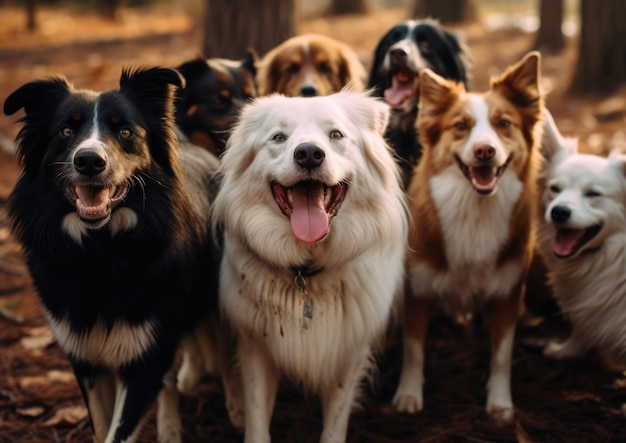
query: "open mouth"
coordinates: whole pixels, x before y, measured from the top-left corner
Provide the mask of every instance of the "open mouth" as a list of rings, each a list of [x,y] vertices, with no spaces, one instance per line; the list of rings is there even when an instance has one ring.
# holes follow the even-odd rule
[[[458,155],[454,155],[461,170],[465,176],[470,182],[474,188],[479,194],[488,195],[494,193],[497,188],[498,181],[512,160],[514,154],[511,154],[502,166],[495,166],[490,164],[486,164],[475,166],[468,166],[462,161]]]
[[[585,228],[557,228],[557,232],[555,237],[552,241],[552,248],[556,257],[563,259],[574,256],[581,248],[598,234],[602,228],[602,224],[598,224]]]
[[[119,204],[128,192],[128,184],[124,184],[116,186],[105,187],[90,185],[73,185],[68,187],[66,191],[69,199],[74,205],[78,215],[82,222],[90,229],[98,229],[107,224],[110,219],[113,208]]]
[[[412,106],[417,103],[418,81],[418,74],[408,69],[405,68],[400,70],[392,72],[392,86],[384,91],[384,98],[387,103],[394,108],[403,109]]]
[[[348,184],[342,183],[330,186],[318,181],[302,181],[291,187],[285,187],[276,182],[271,182],[271,189],[275,200],[281,212],[289,218],[292,232],[298,240],[308,243],[314,243],[324,238],[328,233],[332,219],[338,212],[344,199]]]

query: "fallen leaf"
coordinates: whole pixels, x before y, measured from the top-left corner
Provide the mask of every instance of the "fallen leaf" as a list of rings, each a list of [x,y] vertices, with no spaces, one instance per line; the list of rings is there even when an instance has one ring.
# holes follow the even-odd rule
[[[67,425],[73,425],[83,420],[87,417],[87,409],[83,406],[71,406],[62,408],[56,410],[53,416],[49,419],[42,423],[42,425],[47,427],[51,426],[55,426],[60,424]]]
[[[44,408],[40,406],[33,406],[35,407],[23,408],[16,408],[16,412],[20,415],[30,417],[37,417],[41,415],[45,412]]]
[[[54,342],[54,338],[50,332],[50,335],[39,336],[35,337],[24,337],[20,340],[20,344],[27,350],[32,350],[30,351],[45,349]]]
[[[68,383],[73,382],[75,379],[73,372],[66,371],[52,370],[47,372],[47,378],[53,382]]]
[[[47,384],[49,381],[47,377],[43,376],[26,376],[22,377],[18,380],[18,384],[21,389],[27,389],[32,386],[43,385]]]

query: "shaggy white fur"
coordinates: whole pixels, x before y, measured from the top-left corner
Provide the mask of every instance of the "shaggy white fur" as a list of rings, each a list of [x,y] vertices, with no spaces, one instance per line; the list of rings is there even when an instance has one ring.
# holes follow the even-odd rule
[[[388,117],[388,106],[366,94],[345,90],[335,95],[309,98],[289,98],[277,95],[260,98],[244,109],[222,159],[223,185],[213,207],[214,223],[224,229],[224,256],[221,272],[220,305],[237,332],[245,403],[245,442],[270,442],[269,425],[280,375],[289,377],[306,391],[322,398],[324,418],[321,442],[345,442],[349,417],[361,379],[372,365],[371,356],[383,336],[394,300],[402,287],[405,249],[408,227],[408,214],[395,163],[383,136]],[[321,211],[323,222],[309,221],[314,238],[299,226],[302,216],[297,214],[302,188],[308,189],[308,219],[314,219]],[[312,318],[304,318],[304,308],[312,308]],[[323,194],[313,199],[314,190],[323,188]],[[299,269],[303,279],[296,279]]]
[[[541,200],[542,210],[539,231],[540,250],[549,270],[549,280],[562,309],[572,322],[573,332],[564,342],[551,341],[543,352],[555,358],[568,358],[581,357],[588,349],[595,348],[607,353],[621,363],[626,363],[626,208],[626,156],[614,152],[607,158],[577,152],[576,140],[562,138],[550,114],[546,110],[544,117],[546,129],[542,148],[547,159],[541,179],[543,186]]]

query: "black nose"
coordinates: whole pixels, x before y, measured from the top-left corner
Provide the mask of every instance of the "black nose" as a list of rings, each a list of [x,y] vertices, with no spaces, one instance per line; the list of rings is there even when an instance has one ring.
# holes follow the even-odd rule
[[[317,91],[315,87],[313,86],[303,86],[300,91],[300,95],[304,97],[310,97],[317,96]]]
[[[308,143],[304,143],[297,146],[294,153],[294,158],[297,164],[304,168],[308,170],[318,167],[321,165],[325,158],[325,153],[319,146],[312,144]]]
[[[406,63],[407,53],[402,49],[394,49],[390,51],[390,60],[391,64],[396,65],[404,64]]]
[[[564,223],[568,221],[571,215],[571,211],[569,208],[562,206],[555,206],[551,211],[551,217],[554,222],[560,224]]]
[[[74,167],[79,173],[90,176],[94,176],[104,171],[106,164],[106,159],[95,151],[88,149],[83,149],[76,154],[74,158]]]

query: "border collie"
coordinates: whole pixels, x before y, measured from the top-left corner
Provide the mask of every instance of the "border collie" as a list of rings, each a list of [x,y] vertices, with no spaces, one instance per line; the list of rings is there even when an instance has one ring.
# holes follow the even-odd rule
[[[180,422],[173,370],[181,339],[217,304],[218,250],[213,246],[207,225],[217,159],[198,146],[180,146],[175,135],[174,112],[174,88],[183,85],[183,80],[174,69],[154,68],[122,71],[119,89],[100,93],[76,89],[60,76],[22,85],[5,100],[4,110],[9,116],[24,107],[23,125],[16,139],[23,172],[10,197],[9,206],[17,238],[24,246],[26,262],[58,345],[70,361],[90,414],[95,441],[108,443],[135,442],[141,429],[141,424],[153,402],[158,397],[158,434],[160,442],[180,442]]]
[[[419,74],[425,67],[448,79],[463,83],[468,87],[469,77],[469,56],[460,36],[431,19],[409,20],[395,25],[381,38],[375,50],[367,87],[374,90],[377,95],[384,98],[391,108],[392,117],[386,135],[387,139],[397,155],[397,159],[402,171],[405,189],[409,184],[414,168],[421,156],[421,147],[415,127],[419,97]]]
[[[423,408],[424,348],[429,317],[435,309],[443,307],[451,314],[474,312],[483,313],[491,336],[491,370],[487,386],[487,412],[495,421],[510,422],[514,414],[510,383],[511,362],[516,325],[523,301],[525,279],[532,255],[532,234],[533,210],[536,200],[535,182],[539,163],[539,133],[543,100],[540,90],[540,54],[533,52],[492,80],[490,90],[483,93],[467,93],[463,85],[446,79],[426,69],[420,75],[420,106],[417,125],[425,150],[408,190],[414,229],[410,237],[407,259],[408,282],[403,307],[404,329],[403,365],[399,384],[393,402],[399,411],[414,413]]]

